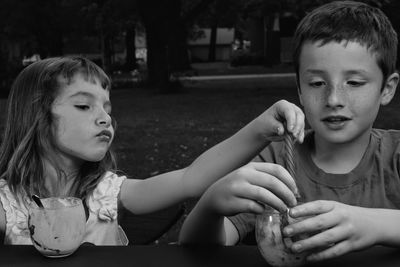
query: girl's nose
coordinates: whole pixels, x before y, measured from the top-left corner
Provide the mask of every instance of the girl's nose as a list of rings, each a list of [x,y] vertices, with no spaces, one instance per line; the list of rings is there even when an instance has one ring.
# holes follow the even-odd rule
[[[102,126],[109,127],[111,124],[112,119],[111,116],[107,112],[103,111],[101,111],[97,119],[96,120],[96,124],[100,125],[98,126]]]

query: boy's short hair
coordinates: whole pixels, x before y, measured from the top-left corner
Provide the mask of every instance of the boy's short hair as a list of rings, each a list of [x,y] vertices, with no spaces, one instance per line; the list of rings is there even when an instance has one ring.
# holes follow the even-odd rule
[[[396,67],[397,47],[397,35],[386,15],[379,9],[360,2],[348,1],[335,1],[319,7],[315,9],[304,17],[297,27],[294,38],[294,49],[293,60],[297,76],[299,76],[299,58],[303,44],[308,41],[313,42],[321,41],[321,46],[332,41],[336,42],[349,41],[357,42],[371,50],[377,57],[377,63],[381,70],[385,79],[394,72]]]

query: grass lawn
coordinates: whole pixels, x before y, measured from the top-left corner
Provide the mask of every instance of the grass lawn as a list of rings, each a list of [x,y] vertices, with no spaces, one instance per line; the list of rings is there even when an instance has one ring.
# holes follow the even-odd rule
[[[208,148],[228,137],[238,130],[279,99],[286,99],[298,104],[294,81],[280,78],[273,80],[248,80],[214,81],[185,84],[183,92],[179,94],[161,95],[139,88],[113,90],[111,97],[113,108],[113,114],[118,123],[118,127],[114,147],[118,157],[119,167],[130,177],[142,179],[160,173],[187,166],[200,154]],[[400,121],[398,117],[400,106],[400,94],[389,106],[382,108],[375,127],[400,129]],[[181,221],[166,235],[162,238],[160,242],[168,242],[176,240]],[[3,130],[5,106],[5,99],[0,99],[0,130]],[[188,201],[189,210],[195,201]]]

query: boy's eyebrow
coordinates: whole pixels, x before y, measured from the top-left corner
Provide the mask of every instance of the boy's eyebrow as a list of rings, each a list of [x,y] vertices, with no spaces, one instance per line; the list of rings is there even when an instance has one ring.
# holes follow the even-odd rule
[[[344,72],[347,74],[351,74],[349,75],[354,74],[365,74],[368,72],[362,69],[353,69],[355,70],[351,70]]]
[[[365,74],[368,72],[363,69],[351,69],[353,70],[348,70],[344,71],[344,73],[349,75],[356,74]],[[316,74],[321,74],[325,73],[325,71],[317,69],[308,69],[304,71],[305,73]]]
[[[317,69],[307,69],[303,72],[313,74],[321,74],[325,73],[325,71]]]
[[[68,97],[71,98],[79,96],[83,96],[88,97],[94,99],[96,98],[95,95],[92,94],[88,92],[86,92],[80,91],[75,93]],[[111,102],[110,100],[106,100],[105,103],[105,105],[107,105],[111,106]]]

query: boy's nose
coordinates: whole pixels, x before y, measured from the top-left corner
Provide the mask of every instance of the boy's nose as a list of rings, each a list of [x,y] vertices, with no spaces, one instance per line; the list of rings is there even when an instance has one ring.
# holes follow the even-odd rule
[[[341,86],[335,85],[328,87],[326,94],[326,105],[331,108],[342,107],[344,106],[344,90]]]

